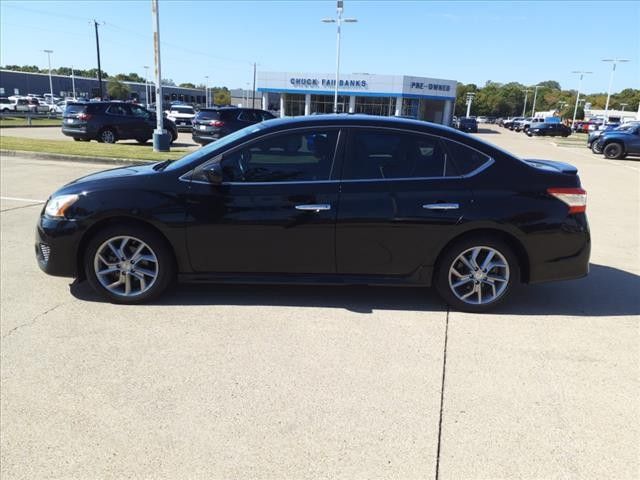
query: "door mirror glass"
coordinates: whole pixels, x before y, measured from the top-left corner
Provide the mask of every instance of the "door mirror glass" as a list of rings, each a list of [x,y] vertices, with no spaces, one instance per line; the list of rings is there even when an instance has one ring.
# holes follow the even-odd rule
[[[208,165],[204,168],[203,172],[208,181],[212,184],[217,185],[221,184],[223,180],[221,164],[219,162],[215,162]]]

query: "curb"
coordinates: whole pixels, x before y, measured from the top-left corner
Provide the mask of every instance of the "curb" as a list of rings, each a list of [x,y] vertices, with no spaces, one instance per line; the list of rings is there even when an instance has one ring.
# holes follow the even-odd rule
[[[13,157],[18,156],[32,159],[43,160],[66,161],[93,163],[103,163],[121,165],[139,165],[156,162],[152,160],[135,160],[122,158],[102,157],[96,157],[73,155],[39,152],[0,149],[0,156]]]

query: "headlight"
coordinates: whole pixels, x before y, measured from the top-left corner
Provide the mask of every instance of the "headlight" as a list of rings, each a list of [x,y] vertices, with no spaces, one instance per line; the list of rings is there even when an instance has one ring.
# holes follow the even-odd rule
[[[64,217],[65,213],[71,205],[72,205],[79,199],[78,195],[72,194],[74,195],[61,195],[51,198],[47,203],[45,208],[45,212],[48,216],[55,217]]]

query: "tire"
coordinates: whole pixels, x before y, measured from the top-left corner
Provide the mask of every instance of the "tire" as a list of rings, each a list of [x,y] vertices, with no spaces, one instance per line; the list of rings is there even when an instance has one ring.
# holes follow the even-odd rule
[[[139,138],[135,140],[142,145],[146,144],[149,140],[148,138]]]
[[[111,144],[116,143],[117,139],[116,134],[114,130],[110,128],[103,128],[98,134],[98,141],[101,143],[109,143]]]
[[[486,235],[478,235],[464,238],[450,246],[439,257],[434,277],[434,285],[438,293],[447,304],[457,310],[476,313],[489,311],[504,301],[519,281],[520,277],[520,270],[518,260],[510,247],[503,241],[495,237]],[[477,249],[477,265],[481,270],[472,270],[461,261],[460,257],[464,256],[469,265],[473,265],[472,256]],[[484,263],[492,252],[493,256],[489,259],[488,270],[483,272]],[[478,286],[481,292],[478,296]],[[493,290],[495,286],[495,296]]]
[[[607,144],[603,149],[604,156],[609,159],[620,159],[624,157],[624,149],[622,144],[615,142]]]
[[[602,154],[602,150],[600,147],[599,143],[597,141],[593,141],[590,148],[593,154]]]
[[[114,303],[125,304],[133,304],[145,302],[158,296],[168,287],[175,277],[175,262],[170,248],[162,237],[150,229],[133,225],[114,225],[99,231],[89,242],[84,252],[83,265],[87,281],[97,293]],[[97,271],[104,272],[101,276]],[[120,257],[116,256],[116,251]]]
[[[178,135],[177,131],[172,130],[169,132],[171,136],[170,144],[172,144],[177,140],[178,136]]]

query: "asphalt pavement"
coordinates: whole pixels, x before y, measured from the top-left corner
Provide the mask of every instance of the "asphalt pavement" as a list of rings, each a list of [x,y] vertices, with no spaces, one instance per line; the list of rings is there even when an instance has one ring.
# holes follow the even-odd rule
[[[0,157],[0,316],[0,477],[10,479],[57,478],[265,478],[532,479],[547,478],[630,479],[640,478],[640,328],[640,160],[608,161],[580,146],[562,148],[549,139],[533,139],[492,126],[482,129],[479,136],[524,157],[562,160],[576,165],[589,196],[588,212],[593,238],[591,274],[584,279],[520,288],[509,302],[491,314],[475,315],[447,311],[432,291],[421,288],[181,285],[152,305],[119,306],[101,302],[85,283],[46,276],[37,267],[34,254],[34,227],[43,202],[55,188],[78,177],[110,166]]]

